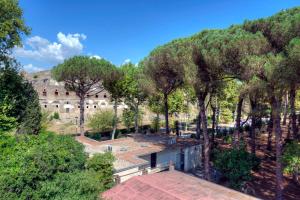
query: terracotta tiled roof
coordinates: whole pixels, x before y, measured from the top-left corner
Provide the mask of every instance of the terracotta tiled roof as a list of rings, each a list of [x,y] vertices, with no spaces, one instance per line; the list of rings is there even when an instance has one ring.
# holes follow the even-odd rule
[[[176,171],[169,171],[165,172],[159,173],[134,177],[122,183],[103,193],[102,197],[107,200],[255,200],[255,198],[233,190],[224,187],[201,179],[195,177],[187,174]]]

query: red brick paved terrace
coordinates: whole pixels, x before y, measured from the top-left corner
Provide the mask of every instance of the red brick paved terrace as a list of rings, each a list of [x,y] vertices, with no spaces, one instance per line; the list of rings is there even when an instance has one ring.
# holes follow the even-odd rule
[[[181,172],[175,171],[169,171],[165,172],[159,173],[134,177],[122,183],[103,193],[102,196],[105,200],[253,200],[258,199],[247,195],[224,187],[201,179],[192,176]]]

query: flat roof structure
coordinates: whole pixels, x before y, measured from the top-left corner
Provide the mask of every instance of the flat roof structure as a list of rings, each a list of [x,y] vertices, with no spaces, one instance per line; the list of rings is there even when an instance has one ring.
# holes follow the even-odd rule
[[[178,138],[170,136],[162,135],[151,135],[137,134],[133,134],[129,137],[112,140],[102,141],[101,142],[85,137],[79,136],[75,139],[85,146],[85,151],[91,155],[98,153],[102,153],[107,152],[109,148],[113,154],[116,158],[116,160],[114,163],[114,167],[116,171],[120,171],[134,167],[145,165],[150,163],[142,158],[140,157],[146,155],[163,151],[167,149],[182,148],[184,147],[198,145],[199,141],[189,138]]]
[[[117,185],[111,189],[103,193],[102,196],[105,200],[174,200],[256,200],[257,198],[250,196],[228,188],[221,186],[187,174],[177,171],[173,170],[173,171],[164,172],[134,177],[122,183]]]

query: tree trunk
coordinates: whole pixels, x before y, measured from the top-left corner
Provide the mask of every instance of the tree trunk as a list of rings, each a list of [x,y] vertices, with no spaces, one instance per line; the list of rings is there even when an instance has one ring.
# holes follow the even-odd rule
[[[214,145],[215,133],[216,133],[215,129],[216,121],[216,107],[212,107],[214,106],[210,107],[212,108],[212,113],[213,111],[212,118],[212,133],[211,144]]]
[[[251,140],[251,152],[254,156],[256,152],[256,131],[255,133],[256,125],[256,113],[255,115],[257,105],[256,102],[250,99],[252,113],[251,116],[251,128],[250,132]]]
[[[283,114],[284,112],[283,121],[283,125],[286,125],[288,110],[288,93],[285,94],[284,105],[284,109]]]
[[[293,135],[294,139],[298,139],[297,138],[298,133],[297,135],[298,129],[297,131],[297,126],[296,122],[297,118],[295,110],[295,104],[296,90],[295,85],[292,85],[290,91],[290,102],[291,112],[292,128]]]
[[[170,134],[169,125],[169,115],[168,111],[169,113],[168,108],[168,95],[166,94],[164,94],[164,99],[165,113],[165,122],[166,134]]]
[[[282,136],[281,132],[280,115],[281,104],[280,101],[279,101],[274,98],[276,100],[273,100],[272,105],[273,116],[274,122],[274,128],[276,140],[276,200],[282,200],[283,184],[283,176],[281,159],[282,157]]]
[[[160,130],[160,118],[159,113],[156,113],[157,123],[156,132],[157,134]]]
[[[118,121],[117,116],[117,100],[115,100],[114,103],[114,117],[113,126],[113,130],[111,135],[111,139],[114,140],[115,139],[115,135],[117,127],[117,119]]]
[[[199,111],[199,113],[197,117],[196,124],[196,138],[199,139],[200,139],[201,131],[201,111]]]
[[[84,96],[80,96],[80,103],[79,101],[80,107],[80,117],[79,121],[80,129],[80,135],[83,136],[84,136],[84,120],[85,122],[84,116],[85,104],[84,106],[85,100]]]
[[[216,126],[215,124],[216,128],[215,126],[216,132],[217,134],[219,131],[219,125],[220,113],[220,109],[217,104],[216,109]]]
[[[272,140],[273,124],[273,116],[272,111],[271,109],[271,114],[270,119],[268,125],[268,137],[267,146],[267,150],[271,151],[272,149]]]
[[[237,147],[238,143],[239,143],[240,133],[241,118],[242,108],[243,102],[243,98],[239,97],[238,103],[237,106],[237,110],[236,123],[236,127],[234,132],[233,147]]]
[[[289,120],[287,127],[288,130],[286,139],[290,140],[291,138],[291,117],[290,115]]]
[[[139,113],[139,109],[138,105],[136,105],[135,110],[135,123],[134,121],[135,125],[135,133],[137,134],[139,131],[138,119],[139,115],[138,117]]]
[[[204,175],[206,180],[210,181],[210,141],[208,133],[207,125],[207,121],[205,103],[205,98],[199,97],[198,98],[199,104],[201,116],[202,125],[204,140]],[[204,94],[203,96],[205,96]]]

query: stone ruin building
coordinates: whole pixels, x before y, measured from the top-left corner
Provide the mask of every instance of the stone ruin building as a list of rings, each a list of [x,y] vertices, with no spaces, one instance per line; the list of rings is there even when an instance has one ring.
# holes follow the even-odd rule
[[[74,92],[68,91],[64,88],[64,83],[55,81],[51,76],[51,71],[43,71],[30,74],[25,74],[25,78],[29,80],[33,85],[39,96],[39,100],[42,110],[47,111],[51,113],[58,112],[60,119],[64,122],[70,122],[74,124],[79,124],[79,118],[78,120],[80,110],[79,99]],[[105,91],[101,91],[103,92],[87,97],[85,103],[85,114],[86,120],[94,113],[102,109],[113,109],[113,104],[110,100],[109,92]],[[126,105],[122,102],[117,108],[122,110]]]

